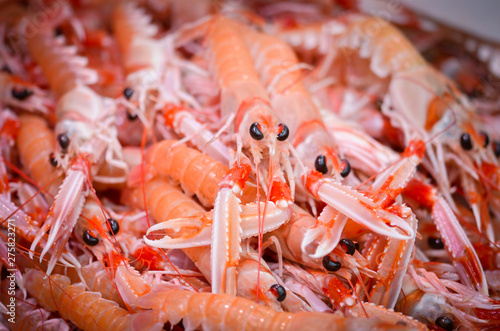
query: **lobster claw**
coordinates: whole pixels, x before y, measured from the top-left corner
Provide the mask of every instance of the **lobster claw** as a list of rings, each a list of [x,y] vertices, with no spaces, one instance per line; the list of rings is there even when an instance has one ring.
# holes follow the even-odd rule
[[[315,254],[309,254],[313,258],[320,258],[330,253],[337,245],[341,239],[342,231],[348,219],[348,217],[338,212],[330,206],[328,204],[319,216],[317,225],[307,230],[304,236],[304,238],[301,244],[301,248],[303,252],[307,252],[307,246],[318,238],[320,238]]]
[[[398,297],[401,292],[404,277],[406,274],[410,259],[414,249],[415,237],[408,240],[401,240],[390,238],[388,240],[380,261],[377,272],[378,278],[388,280],[384,282],[377,282],[372,289],[371,296],[373,303],[384,306],[384,308],[393,309],[396,304]],[[416,217],[413,213],[406,219],[415,232],[416,231],[418,222]]]
[[[154,225],[149,228],[144,239],[145,243],[151,246],[171,249],[178,248],[185,248],[211,245],[211,237],[213,218],[213,212],[207,212],[188,217],[172,219]],[[241,205],[240,221],[241,219],[241,238],[244,239],[259,235],[258,216],[258,210],[264,210],[265,203],[261,201],[260,206],[256,203]],[[289,220],[293,213],[290,208],[283,209],[277,206],[273,202],[269,201],[267,203],[263,233],[265,233],[275,230]]]
[[[415,236],[415,232],[409,224],[399,216],[382,208],[371,199],[351,188],[327,178],[323,178],[319,172],[314,171],[306,175],[306,185],[313,194],[322,201],[331,207],[352,219],[354,221],[364,226],[372,231],[385,236],[403,240],[410,239]]]
[[[472,288],[476,288],[482,294],[488,295],[488,287],[485,274],[478,256],[474,248],[450,207],[444,199],[439,196],[434,204],[432,211],[432,215],[437,228],[440,233],[446,248],[450,254],[453,264],[457,270],[460,278],[462,282]]]
[[[67,177],[65,178],[53,205],[45,222],[34,239],[30,248],[30,258],[32,258],[37,245],[48,230],[50,231],[47,241],[40,255],[40,262],[54,244],[47,270],[47,275],[51,275],[50,274],[61,255],[82,210],[85,200],[84,186],[86,177],[85,173],[81,170],[71,168],[68,172]]]

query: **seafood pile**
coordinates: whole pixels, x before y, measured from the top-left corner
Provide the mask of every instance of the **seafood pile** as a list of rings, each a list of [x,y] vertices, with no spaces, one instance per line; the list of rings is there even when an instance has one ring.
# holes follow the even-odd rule
[[[171,329],[390,330],[491,330],[500,328],[500,94],[487,84],[500,76],[491,66],[455,40],[424,30],[413,12],[391,7],[408,20],[392,22],[364,13],[354,2],[186,1],[5,1],[0,4],[0,199],[1,329],[98,330],[102,329],[167,330]],[[451,42],[460,53],[439,48]]]

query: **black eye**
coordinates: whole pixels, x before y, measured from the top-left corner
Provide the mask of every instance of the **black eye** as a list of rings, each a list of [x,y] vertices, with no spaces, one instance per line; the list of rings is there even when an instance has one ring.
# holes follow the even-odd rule
[[[493,143],[493,148],[495,156],[498,157],[500,156],[500,141],[498,141]]]
[[[444,244],[441,238],[431,237],[429,237],[428,240],[428,244],[431,248],[436,249],[442,249],[444,248]]]
[[[83,235],[83,239],[86,244],[90,246],[95,246],[99,243],[99,239],[90,235],[89,231],[85,231]]]
[[[340,244],[346,252],[347,254],[352,255],[355,253],[356,247],[353,241],[345,238],[340,240]]]
[[[133,94],[134,90],[128,87],[127,87],[123,90],[123,94],[126,99],[129,100]]]
[[[113,218],[109,218],[107,221],[110,229],[109,234],[112,235],[117,235],[119,231],[120,227],[119,228],[119,223],[114,219]]]
[[[318,155],[316,159],[314,164],[316,171],[317,171],[323,174],[327,174],[328,173],[328,169],[326,163],[326,159],[324,155]]]
[[[282,286],[278,284],[275,284],[270,287],[271,292],[276,296],[278,301],[281,302],[285,300],[286,296],[286,291],[283,286]]]
[[[340,174],[343,178],[347,177],[351,171],[351,167],[349,162],[348,161],[344,159],[342,162],[344,165],[344,167]]]
[[[137,114],[133,114],[129,112],[127,112],[127,118],[131,121],[133,121],[137,119],[138,117],[138,115]]]
[[[445,330],[450,331],[454,329],[454,325],[453,321],[449,318],[445,316],[441,316],[436,319],[435,324]]]
[[[282,141],[286,140],[288,138],[289,134],[289,130],[287,126],[284,124],[282,123],[278,125],[281,127],[281,131],[280,132],[277,136],[277,140]]]
[[[465,150],[471,150],[472,148],[472,143],[470,135],[467,133],[463,133],[461,136],[460,141],[461,147]]]
[[[1,274],[0,279],[3,280],[7,279],[7,278],[10,274],[11,273],[7,270],[8,269],[2,266],[1,269]]]
[[[25,88],[21,89],[12,88],[11,93],[12,97],[21,101],[25,100],[33,94],[33,91],[30,90]]]
[[[255,140],[261,140],[265,137],[264,136],[262,132],[259,127],[260,125],[256,122],[250,126],[250,133],[251,137]]]
[[[480,135],[483,139],[483,148],[486,148],[488,145],[490,141],[489,138],[488,134],[485,132],[483,131],[479,133]]]
[[[55,159],[53,154],[50,154],[49,156],[49,160],[50,164],[54,167],[57,167],[58,164],[56,159]]]
[[[329,256],[325,256],[322,261],[322,263],[324,267],[327,271],[338,271],[341,267],[341,263],[336,261],[333,261]]]
[[[70,141],[67,135],[63,133],[57,136],[57,139],[60,146],[63,150],[67,149],[67,148],[69,145]]]
[[[1,68],[1,72],[2,71],[8,74],[12,74],[12,71],[9,66],[5,65]]]
[[[60,28],[59,26],[55,28],[55,32],[54,30],[56,36],[60,36],[63,35],[63,31],[61,27]]]

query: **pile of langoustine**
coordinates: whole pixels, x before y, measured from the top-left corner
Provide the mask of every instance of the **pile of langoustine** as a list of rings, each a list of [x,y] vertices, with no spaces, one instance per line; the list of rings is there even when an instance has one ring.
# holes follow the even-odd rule
[[[499,117],[494,111],[482,115],[468,96],[424,60],[412,44],[391,23],[356,12],[325,11],[324,4],[248,2],[245,8],[241,3],[177,2],[167,5],[160,3],[106,2],[95,4],[35,1],[29,4],[7,3],[2,4],[1,87],[1,177],[0,194],[3,327],[14,329],[224,329],[445,329],[494,329],[500,327],[500,255],[497,240],[500,226]],[[15,320],[8,303],[15,297]],[[15,256],[9,242],[15,237]]]

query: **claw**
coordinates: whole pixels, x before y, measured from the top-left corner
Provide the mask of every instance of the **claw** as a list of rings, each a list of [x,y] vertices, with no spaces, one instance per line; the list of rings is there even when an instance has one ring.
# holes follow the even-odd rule
[[[325,256],[331,252],[337,245],[341,238],[342,231],[348,219],[345,215],[339,213],[330,206],[326,206],[318,218],[319,224],[312,228],[307,230],[301,245],[302,252],[306,252],[306,247],[320,236],[321,238],[315,253],[309,255],[313,258],[320,258]]]
[[[411,239],[407,240],[399,240],[390,238],[383,252],[381,261],[378,266],[377,274],[379,279],[387,280],[383,282],[377,282],[374,286],[371,293],[371,301],[378,305],[382,305],[386,308],[393,309],[401,292],[403,281],[412,253],[415,240],[415,236]],[[417,219],[413,213],[406,219],[415,232],[417,228]]]
[[[415,236],[413,229],[400,217],[383,209],[371,199],[347,186],[341,184],[327,178],[323,178],[319,172],[312,172],[306,176],[306,185],[313,194],[328,205],[342,213],[356,222],[377,233],[390,237],[402,240],[406,240]]]
[[[37,245],[44,235],[50,229],[49,236],[40,256],[40,262],[51,247],[55,244],[52,252],[47,271],[49,276],[57,261],[61,255],[82,210],[85,199],[84,188],[86,175],[83,171],[75,169],[70,169],[67,176],[64,180],[60,190],[50,211],[46,221],[41,228],[34,240],[30,248],[30,258],[32,258]]]
[[[171,249],[178,248],[185,248],[211,245],[211,237],[213,218],[213,212],[202,213],[190,217],[173,219],[160,223],[156,224],[149,228],[144,239],[145,243],[151,246]],[[245,239],[259,235],[258,218],[258,212],[259,208],[258,204],[254,203],[241,206],[241,212],[240,216],[242,233],[240,238]],[[263,232],[266,233],[275,230],[290,219],[292,212],[290,208],[283,209],[278,207],[272,202],[268,202],[266,211],[264,228]],[[163,231],[167,233],[161,233],[162,238],[154,239],[150,239],[146,236],[153,234],[157,237],[156,231]],[[260,210],[264,210],[265,202],[260,202]]]
[[[432,215],[437,228],[441,235],[446,248],[451,256],[452,262],[459,274],[461,281],[470,287],[474,287],[482,294],[488,295],[488,287],[482,266],[475,250],[463,229],[462,228],[453,212],[446,202],[442,197],[438,197],[432,209]]]
[[[212,293],[224,293],[236,295],[236,268],[239,262],[241,247],[240,248],[241,236],[240,200],[236,196],[231,188],[221,188],[217,197],[214,207],[214,220],[212,228],[212,238],[211,261],[212,268],[211,272],[212,276]]]
[[[236,295],[236,289],[237,275],[236,268],[239,261],[241,249],[241,213],[240,200],[235,196],[242,190],[251,171],[251,167],[247,164],[239,165],[235,163],[225,176],[219,186],[219,191],[214,206],[214,218],[212,228],[211,267],[212,293],[223,293]]]

